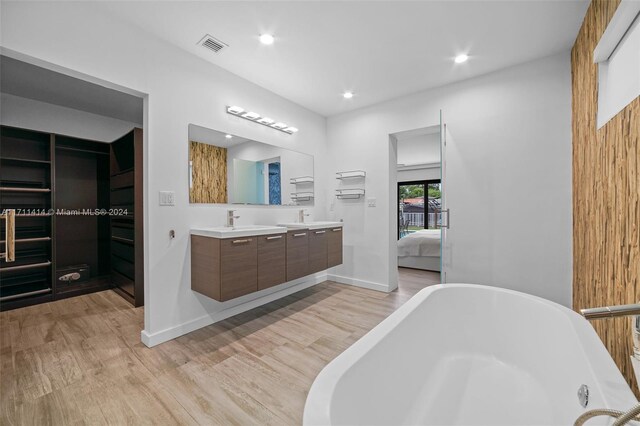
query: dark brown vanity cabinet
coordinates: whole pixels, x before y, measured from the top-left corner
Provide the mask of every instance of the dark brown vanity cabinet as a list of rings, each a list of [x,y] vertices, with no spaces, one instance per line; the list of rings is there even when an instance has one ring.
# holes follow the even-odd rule
[[[286,248],[287,252],[286,257],[286,265],[287,269],[286,278],[289,281],[305,276],[309,274],[309,230],[303,230],[287,231],[287,243]]]
[[[191,289],[219,301],[225,301],[268,288],[322,271],[342,263],[342,227],[336,228],[291,230],[286,233],[263,235],[257,235],[235,238],[222,238],[200,235],[191,235]]]
[[[328,258],[327,229],[309,230],[309,268],[308,273],[314,273],[326,270],[328,263]]]
[[[264,289],[286,282],[286,234],[280,234],[276,235],[267,235],[256,237],[258,240],[258,290]]]
[[[332,267],[337,266],[343,263],[343,232],[341,226],[336,228],[331,228],[327,229],[327,243],[328,259],[327,266],[328,268]]]
[[[219,301],[226,301],[286,282],[286,234],[263,235],[224,239],[195,235],[191,235],[191,265],[192,277],[191,281],[193,290]]]

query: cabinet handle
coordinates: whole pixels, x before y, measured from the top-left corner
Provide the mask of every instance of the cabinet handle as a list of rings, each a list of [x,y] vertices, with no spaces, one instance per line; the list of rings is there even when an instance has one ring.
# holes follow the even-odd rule
[[[333,232],[338,232],[342,230],[342,228],[335,228],[337,229],[332,229]]]
[[[232,243],[235,244],[246,243],[252,241],[251,239],[243,239],[241,240],[233,240]]]
[[[281,236],[269,236],[271,237],[266,237],[266,240],[273,240],[280,239],[283,237]]]
[[[305,236],[308,234],[304,233],[299,233],[297,234],[293,234],[293,237],[298,237]]]
[[[323,231],[315,231],[315,234],[323,234],[327,231],[321,230]]]

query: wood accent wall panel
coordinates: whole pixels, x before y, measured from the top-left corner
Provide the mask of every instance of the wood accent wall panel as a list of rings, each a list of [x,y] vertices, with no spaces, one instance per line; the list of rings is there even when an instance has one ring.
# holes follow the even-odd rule
[[[189,159],[192,165],[192,185],[190,189],[190,203],[228,203],[227,182],[227,148],[218,147],[213,145],[191,141],[190,144]]]
[[[575,310],[590,307],[635,303],[640,300],[640,147],[639,143],[640,125],[640,97],[636,99],[598,131],[596,123],[598,84],[598,67],[593,62],[593,51],[621,0],[592,0],[572,51],[573,121],[573,210],[574,219],[573,240],[573,306]],[[629,357],[633,351],[631,318],[592,321],[594,327],[636,394],[640,396]]]

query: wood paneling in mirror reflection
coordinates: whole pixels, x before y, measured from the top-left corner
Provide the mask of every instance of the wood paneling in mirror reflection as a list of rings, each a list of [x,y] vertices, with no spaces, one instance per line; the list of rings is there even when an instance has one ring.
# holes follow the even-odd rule
[[[227,148],[218,147],[213,145],[191,141],[190,145],[189,158],[192,169],[191,174],[192,184],[190,190],[190,203],[228,203],[227,182]]]
[[[573,119],[573,212],[574,216],[573,247],[574,254],[573,307],[577,310],[588,307],[634,303],[640,300],[640,148],[639,144],[640,124],[640,97],[636,99],[598,131],[596,124],[598,87],[597,65],[593,63],[593,51],[619,4],[619,0],[593,0],[588,10],[572,51]],[[633,352],[631,318],[593,321],[593,325],[637,396],[640,396],[629,357]]]

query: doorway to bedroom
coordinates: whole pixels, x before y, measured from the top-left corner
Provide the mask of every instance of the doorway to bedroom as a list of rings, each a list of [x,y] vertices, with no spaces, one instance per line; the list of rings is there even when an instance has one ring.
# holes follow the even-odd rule
[[[392,134],[397,145],[395,151],[397,157],[396,178],[397,191],[395,199],[396,209],[397,262],[400,278],[410,273],[423,275],[423,280],[435,279],[440,282],[441,258],[441,229],[443,192],[441,162],[441,130],[439,125],[426,127]]]

